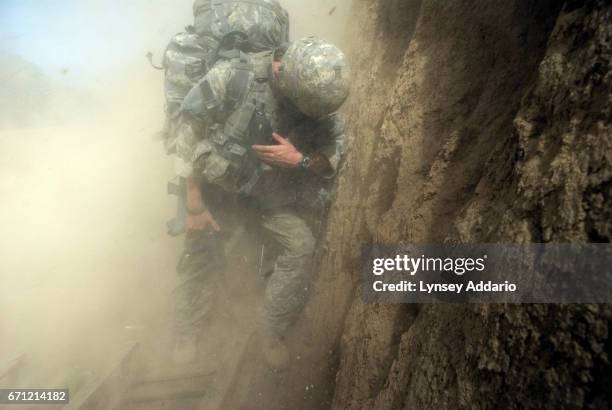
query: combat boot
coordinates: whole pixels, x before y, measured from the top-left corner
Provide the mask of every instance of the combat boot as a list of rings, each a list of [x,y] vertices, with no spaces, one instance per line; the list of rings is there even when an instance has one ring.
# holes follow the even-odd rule
[[[262,347],[265,360],[269,367],[275,370],[285,370],[290,365],[290,357],[288,349],[285,343],[280,337],[268,335],[263,337]]]
[[[197,335],[181,335],[176,337],[175,342],[173,353],[173,363],[178,366],[182,366],[190,364],[194,362],[197,356],[198,349],[197,348]]]

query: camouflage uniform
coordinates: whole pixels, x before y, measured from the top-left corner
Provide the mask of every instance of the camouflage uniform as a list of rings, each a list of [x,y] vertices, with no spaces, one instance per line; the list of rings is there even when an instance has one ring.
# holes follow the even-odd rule
[[[251,81],[261,85],[259,99],[265,101],[265,110],[274,131],[287,138],[304,154],[318,152],[328,159],[333,169],[329,175],[317,176],[305,170],[267,169],[250,192],[246,195],[235,181],[228,177],[228,162],[219,152],[213,130],[236,119],[225,109],[232,80],[240,68],[239,58],[218,62],[185,99],[176,145],[177,151],[177,173],[184,177],[191,175],[201,176],[203,180],[204,201],[225,232],[231,229],[232,221],[249,216],[247,208],[256,212],[255,222],[278,246],[280,250],[266,288],[264,304],[265,331],[281,337],[299,314],[304,306],[311,277],[311,264],[316,244],[315,237],[299,209],[325,207],[330,185],[343,153],[344,123],[337,114],[316,120],[305,116],[277,93],[271,69],[272,51],[249,55],[253,70]],[[204,233],[187,237],[185,253],[179,265],[181,284],[176,290],[178,330],[182,332],[197,331],[203,324],[210,310],[224,264],[214,235]],[[251,98],[248,92],[243,98]]]

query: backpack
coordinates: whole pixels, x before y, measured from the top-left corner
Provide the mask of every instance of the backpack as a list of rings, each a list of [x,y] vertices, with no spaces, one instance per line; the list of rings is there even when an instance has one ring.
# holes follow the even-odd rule
[[[204,38],[210,38],[222,43],[227,36],[238,35],[238,39],[231,45],[245,52],[258,52],[275,48],[289,41],[289,17],[287,11],[275,0],[195,0],[193,8],[195,31],[198,35]]]
[[[188,26],[185,31],[172,37],[164,54],[162,68],[165,72],[165,99],[171,114],[179,105],[194,85],[202,78],[227,51],[238,50],[245,52],[256,52],[273,49],[287,42],[289,37],[289,15],[276,0],[195,0],[194,7],[195,26]]]
[[[183,99],[191,89],[208,71],[212,64],[212,57],[215,51],[214,45],[207,46],[205,43],[200,42],[199,36],[194,32],[193,27],[187,27],[185,32],[179,33],[172,37],[168,45],[164,54],[162,68],[165,74],[164,87],[165,98],[169,111],[172,112],[179,107]]]
[[[164,88],[166,104],[166,120],[161,135],[165,141],[168,152],[172,152],[172,121],[178,114],[183,99],[191,89],[212,68],[219,58],[226,58],[237,51],[254,52],[274,49],[289,41],[289,20],[288,13],[280,5],[277,0],[196,0],[193,7],[195,26],[188,26],[185,31],[172,37],[164,53],[162,66],[158,67],[153,64],[151,52],[147,56],[152,66],[165,72]]]

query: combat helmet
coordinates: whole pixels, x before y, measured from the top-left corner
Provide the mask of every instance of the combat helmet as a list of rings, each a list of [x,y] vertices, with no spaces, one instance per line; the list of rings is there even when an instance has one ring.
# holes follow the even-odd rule
[[[281,93],[292,101],[302,113],[314,118],[320,118],[337,111],[349,95],[350,68],[347,59],[343,52],[331,43],[315,37],[307,37],[292,43],[287,49],[282,59],[282,64],[278,79],[278,88]]]

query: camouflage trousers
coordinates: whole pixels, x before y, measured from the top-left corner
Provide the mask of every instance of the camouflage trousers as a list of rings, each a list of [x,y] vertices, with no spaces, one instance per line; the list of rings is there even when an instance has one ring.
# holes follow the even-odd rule
[[[279,250],[274,265],[273,270],[267,281],[264,299],[264,333],[283,337],[290,325],[294,323],[305,305],[311,280],[311,267],[316,242],[311,230],[305,220],[293,208],[281,208],[260,213],[255,218],[257,224]],[[224,244],[224,236],[203,232],[188,234],[185,240],[185,248],[177,268],[179,283],[174,292],[175,302],[175,324],[177,332],[184,334],[193,334],[203,329],[209,317],[222,282],[225,267]]]

